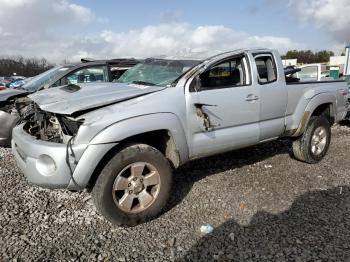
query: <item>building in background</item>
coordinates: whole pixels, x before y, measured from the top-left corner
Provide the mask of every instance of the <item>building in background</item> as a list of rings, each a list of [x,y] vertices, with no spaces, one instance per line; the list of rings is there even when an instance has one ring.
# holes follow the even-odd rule
[[[297,59],[283,59],[282,62],[284,67],[291,66],[297,66]]]
[[[342,75],[344,74],[344,70],[346,58],[346,56],[332,56],[331,55],[329,64],[333,69],[337,68],[339,69],[339,73]]]

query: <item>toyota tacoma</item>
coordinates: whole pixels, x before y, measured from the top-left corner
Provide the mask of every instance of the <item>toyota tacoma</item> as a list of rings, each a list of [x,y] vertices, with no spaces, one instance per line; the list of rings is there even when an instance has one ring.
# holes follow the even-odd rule
[[[348,89],[344,81],[311,82],[289,81],[287,75],[296,73],[292,70],[285,71],[278,51],[266,49],[245,49],[222,53],[209,57],[199,58],[195,56],[146,59],[123,74],[116,83],[72,84],[41,91],[29,96],[32,102],[30,111],[13,130],[12,149],[19,167],[31,183],[48,188],[66,188],[73,191],[91,189],[96,208],[111,222],[120,225],[135,225],[153,218],[160,214],[170,196],[173,177],[172,170],[191,160],[274,140],[284,137],[291,138],[295,159],[312,164],[321,161],[326,154],[331,141],[331,126],[345,117],[347,110],[346,100]]]

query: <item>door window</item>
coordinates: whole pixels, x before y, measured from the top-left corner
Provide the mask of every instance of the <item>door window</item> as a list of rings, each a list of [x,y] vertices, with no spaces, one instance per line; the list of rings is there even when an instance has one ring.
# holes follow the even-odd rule
[[[219,63],[219,64],[215,65],[205,72],[200,76],[201,82],[201,90],[222,88],[229,87],[240,86],[245,85],[245,79],[246,81],[244,66],[245,57],[236,57]]]
[[[255,62],[257,67],[259,84],[262,84],[271,83],[277,80],[277,71],[275,62],[271,54],[265,55],[260,55],[260,54],[255,56]]]

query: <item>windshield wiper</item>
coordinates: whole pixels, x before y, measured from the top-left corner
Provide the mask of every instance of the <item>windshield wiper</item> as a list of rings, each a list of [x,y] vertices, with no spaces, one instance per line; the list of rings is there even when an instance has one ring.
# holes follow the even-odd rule
[[[156,84],[150,82],[142,81],[132,81],[133,84],[137,84],[151,86],[155,86]]]

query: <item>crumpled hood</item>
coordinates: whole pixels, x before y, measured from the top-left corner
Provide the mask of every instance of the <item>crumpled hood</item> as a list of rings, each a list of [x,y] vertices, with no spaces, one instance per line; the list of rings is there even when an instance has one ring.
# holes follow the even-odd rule
[[[90,83],[88,84],[79,84],[78,88],[57,87],[37,92],[29,96],[42,110],[58,114],[71,115],[77,112],[95,108],[127,100],[144,95],[159,91],[164,89],[167,87],[145,86],[133,84],[111,83]]]
[[[19,89],[6,89],[1,91],[0,92],[0,102],[2,102],[6,101],[11,98],[18,96],[22,96],[29,93],[28,91]]]

